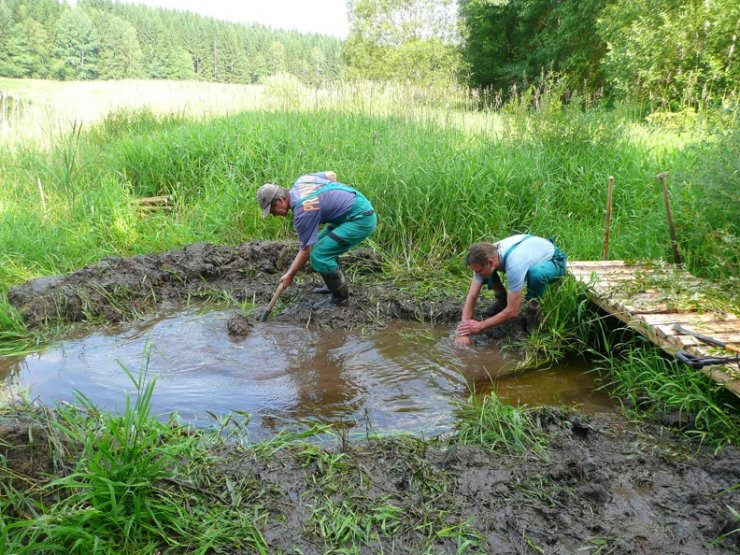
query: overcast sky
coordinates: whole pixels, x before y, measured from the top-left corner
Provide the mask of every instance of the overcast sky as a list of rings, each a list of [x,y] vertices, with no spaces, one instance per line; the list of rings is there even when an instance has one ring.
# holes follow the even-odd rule
[[[318,33],[330,35],[343,39],[347,37],[348,28],[346,0],[123,0],[127,3],[187,11],[218,19],[241,23],[260,23],[275,29],[294,30],[307,33]],[[77,0],[66,0],[73,6]]]

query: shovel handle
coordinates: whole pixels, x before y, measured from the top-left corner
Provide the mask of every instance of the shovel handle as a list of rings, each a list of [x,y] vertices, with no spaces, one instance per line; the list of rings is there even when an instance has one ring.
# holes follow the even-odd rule
[[[276,303],[284,289],[284,286],[282,282],[281,282],[277,288],[267,308],[268,312],[272,311]]]
[[[264,322],[267,318],[271,312],[284,289],[284,284],[281,282],[277,288],[267,308],[260,318],[260,322]]]

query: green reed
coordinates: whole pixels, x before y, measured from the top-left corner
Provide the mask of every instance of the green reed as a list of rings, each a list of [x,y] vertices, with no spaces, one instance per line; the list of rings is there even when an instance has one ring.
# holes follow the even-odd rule
[[[14,474],[0,461],[3,495],[0,499],[0,540],[6,552],[43,554],[62,553],[84,554],[159,553],[165,550],[204,554],[215,546],[224,544],[247,547],[253,553],[266,553],[265,542],[256,524],[264,518],[259,506],[234,498],[229,502],[209,489],[210,483],[196,483],[202,472],[215,458],[208,448],[213,443],[198,432],[178,427],[173,420],[161,423],[150,413],[155,380],[147,381],[148,353],[143,368],[136,376],[124,368],[136,390],[136,400],[125,395],[125,409],[121,415],[102,413],[82,394],[78,398],[80,407],[62,406],[53,411],[27,408],[18,415],[37,420],[46,431],[58,470],[56,476],[49,480]]]
[[[625,341],[616,340],[609,349],[597,354],[597,368],[602,380],[613,396],[621,401],[630,414],[637,418],[669,416],[675,417],[686,435],[699,441],[719,448],[729,444],[737,445],[740,440],[740,421],[737,398],[719,385],[711,381],[700,372],[668,358],[654,346],[638,338],[631,337]],[[613,337],[617,339],[620,330],[616,330]]]

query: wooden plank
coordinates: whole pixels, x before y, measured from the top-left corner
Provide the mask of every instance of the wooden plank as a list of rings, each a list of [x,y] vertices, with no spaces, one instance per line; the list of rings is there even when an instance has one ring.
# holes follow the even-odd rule
[[[611,267],[616,266],[626,266],[625,262],[622,260],[610,260],[608,261],[568,261],[567,264],[568,268],[576,267],[591,268]]]
[[[740,329],[740,320],[737,316],[730,314],[721,321],[717,321],[717,315],[710,313],[694,313],[676,312],[667,314],[653,315],[645,315],[645,321],[651,325],[655,324],[678,323],[683,324],[690,328],[691,323],[696,323],[707,327],[725,323],[729,326],[737,326],[737,329]]]
[[[692,336],[678,333],[673,328],[674,323],[680,323],[690,329],[729,344],[740,343],[740,318],[734,314],[697,313],[695,308],[687,305],[687,299],[680,299],[682,292],[692,294],[704,282],[681,269],[668,266],[627,265],[622,261],[580,261],[568,263],[568,272],[575,279],[587,285],[587,297],[595,304],[672,355],[681,350],[703,357],[732,356],[732,352],[703,342]],[[740,370],[726,365],[705,366],[699,370],[740,397]],[[647,287],[639,292],[619,292],[620,286],[645,278]],[[664,292],[656,282],[661,279],[670,280],[678,286],[676,291]],[[694,289],[688,292],[686,286],[690,286]]]
[[[736,344],[740,343],[740,331],[734,331],[729,332],[719,332],[711,334],[710,337],[719,341],[723,343],[727,343],[733,346],[737,346]],[[673,335],[679,335],[683,337],[694,337],[689,335],[683,335],[677,333]],[[705,333],[704,335],[709,335]]]

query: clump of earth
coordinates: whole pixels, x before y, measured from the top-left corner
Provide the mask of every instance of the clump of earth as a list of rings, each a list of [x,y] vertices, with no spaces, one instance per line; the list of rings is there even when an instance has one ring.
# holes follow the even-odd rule
[[[324,446],[327,452],[343,454],[341,480],[327,491],[317,459],[307,463],[304,448],[283,448],[263,457],[244,446],[222,444],[214,449],[218,460],[202,470],[216,498],[232,496],[225,484],[244,484],[243,499],[257,499],[270,517],[259,525],[270,552],[325,553],[328,547],[317,540],[311,511],[332,496],[334,504],[355,503],[358,512],[379,504],[400,508],[403,524],[390,535],[382,535],[362,553],[418,553],[425,539],[420,513],[439,515],[450,527],[463,522],[481,541],[473,553],[641,553],[724,554],[740,552],[740,536],[734,511],[740,510],[740,450],[733,445],[716,452],[705,446],[693,445],[674,430],[649,423],[633,425],[617,414],[586,416],[554,408],[534,409],[539,423],[551,436],[546,456],[513,455],[451,441],[389,438]],[[193,298],[227,294],[238,301],[266,306],[297,250],[295,243],[259,240],[234,247],[200,243],[160,254],[106,259],[65,276],[36,279],[12,289],[7,296],[30,328],[61,322],[117,322],[143,312],[172,307]],[[399,318],[454,324],[459,318],[463,299],[440,296],[414,298],[380,279],[381,260],[371,249],[355,249],[341,261],[352,282],[350,308],[310,309],[318,297],[310,292],[321,280],[309,271],[284,293],[270,320],[343,329],[381,324]],[[76,461],[62,459],[75,451],[49,439],[54,432],[36,420],[6,414],[0,418],[0,467],[26,484],[71,471]],[[234,335],[249,333],[255,315],[240,313],[227,330]],[[497,330],[496,341],[523,334],[519,320]],[[437,553],[457,553],[456,537],[440,540]],[[249,491],[250,485],[259,484],[259,491]]]

